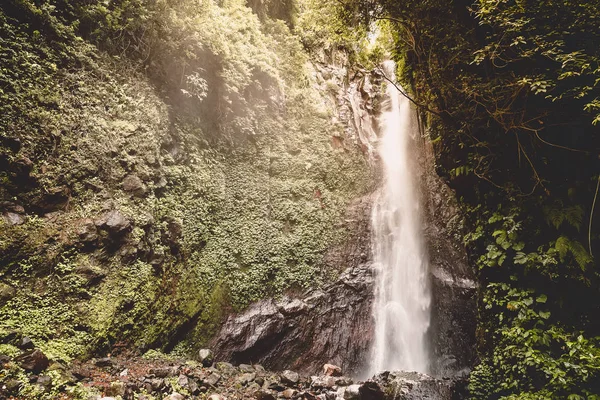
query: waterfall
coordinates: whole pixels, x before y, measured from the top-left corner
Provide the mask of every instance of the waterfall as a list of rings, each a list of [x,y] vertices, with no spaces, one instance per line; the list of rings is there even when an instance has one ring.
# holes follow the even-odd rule
[[[402,370],[428,373],[429,363],[426,335],[430,322],[430,290],[428,280],[428,264],[424,249],[420,219],[418,195],[415,182],[416,147],[415,140],[418,133],[416,114],[408,100],[392,85],[387,84],[388,107],[381,117],[381,135],[379,151],[385,173],[384,184],[374,205],[372,213],[373,239],[372,243],[374,266],[376,274],[375,297],[373,311],[375,322],[375,333],[370,370],[371,374],[387,370]],[[396,64],[388,60],[384,65],[385,75],[394,81]]]

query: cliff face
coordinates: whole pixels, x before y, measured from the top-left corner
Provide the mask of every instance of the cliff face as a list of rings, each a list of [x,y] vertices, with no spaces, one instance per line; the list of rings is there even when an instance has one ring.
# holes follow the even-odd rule
[[[347,229],[354,234],[345,244],[329,252],[328,259],[334,261],[332,267],[345,270],[340,279],[317,291],[310,291],[299,296],[259,302],[240,314],[230,316],[213,341],[218,359],[246,362],[258,362],[274,369],[294,368],[307,373],[316,373],[324,363],[333,363],[341,366],[345,372],[356,375],[363,375],[369,360],[374,327],[372,308],[374,288],[371,247],[371,212],[374,193],[359,200],[348,210],[346,219]],[[423,207],[423,227],[429,258],[433,297],[432,302],[432,320],[429,337],[433,360],[432,373],[438,376],[462,376],[468,373],[475,363],[476,289],[472,270],[468,264],[462,238],[463,221],[453,192],[436,173],[431,146],[418,138],[419,157],[418,163],[420,196]],[[364,75],[346,85],[343,97],[339,97],[337,109],[343,120],[350,121],[347,125],[370,153],[374,168],[380,168],[374,151],[376,145],[378,105],[381,101],[381,75],[375,73]]]
[[[2,107],[0,153],[0,279],[0,352],[17,355],[14,336],[28,336],[50,359],[68,361],[74,358],[128,349],[161,348],[185,353],[207,344],[226,315],[263,298],[305,291],[336,279],[343,268],[325,257],[328,249],[342,246],[350,233],[344,221],[348,204],[372,191],[371,170],[358,140],[338,121],[331,89],[337,77],[316,75],[298,38],[282,21],[261,20],[241,2],[174,5],[167,13],[159,3],[140,10],[129,10],[128,34],[111,36],[112,43],[99,36],[109,25],[91,31],[91,24],[121,15],[95,3],[86,8],[43,7],[27,2],[9,2],[0,8]],[[101,50],[119,40],[139,39],[135,24],[141,14],[146,40],[114,52]]]

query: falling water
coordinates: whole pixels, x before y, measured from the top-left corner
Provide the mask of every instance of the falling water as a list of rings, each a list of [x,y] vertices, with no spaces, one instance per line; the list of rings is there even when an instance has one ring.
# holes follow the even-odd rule
[[[430,295],[427,259],[423,249],[418,197],[415,185],[415,138],[418,131],[415,113],[407,99],[392,85],[388,84],[387,93],[389,104],[388,109],[381,117],[382,135],[379,152],[385,171],[384,185],[374,206],[372,214],[373,236],[372,244],[374,261],[377,275],[374,309],[375,333],[370,373],[375,373],[387,370],[403,370],[427,373],[429,364],[426,337],[430,321]],[[386,76],[394,79],[395,63],[389,61],[384,64]]]

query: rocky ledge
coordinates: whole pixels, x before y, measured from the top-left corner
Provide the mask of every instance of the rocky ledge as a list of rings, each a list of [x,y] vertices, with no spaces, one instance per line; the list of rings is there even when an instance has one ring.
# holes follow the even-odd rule
[[[384,372],[364,382],[355,382],[352,378],[343,376],[341,367],[329,364],[324,365],[320,374],[311,376],[304,376],[294,371],[272,372],[266,370],[260,365],[241,364],[236,366],[226,362],[213,363],[213,353],[208,350],[201,350],[197,359],[192,361],[169,359],[165,357],[107,357],[74,364],[68,368],[57,363],[50,363],[39,349],[29,349],[21,356],[13,358],[2,356],[0,361],[4,372],[19,369],[25,372],[12,376],[0,376],[0,399],[17,399],[24,392],[34,396],[26,398],[50,398],[96,400],[173,400],[196,399],[220,400],[243,399],[272,400],[280,399],[331,400],[411,400],[415,399],[456,400],[466,398],[464,394],[465,382],[460,380],[441,380],[413,372]]]

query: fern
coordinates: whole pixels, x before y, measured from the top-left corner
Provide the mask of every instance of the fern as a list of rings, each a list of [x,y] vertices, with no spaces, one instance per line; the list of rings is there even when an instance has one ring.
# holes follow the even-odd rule
[[[565,207],[564,206],[562,201],[556,201],[553,205],[544,207],[543,211],[545,215],[546,222],[551,226],[558,230],[562,225],[565,222],[574,227],[579,231],[583,220],[583,209],[577,205]]]
[[[560,236],[556,241],[554,246],[557,251],[561,262],[565,262],[568,254],[570,253],[575,261],[582,270],[586,270],[585,269],[588,264],[592,262],[592,258],[583,245],[578,241],[572,240],[565,236]]]

